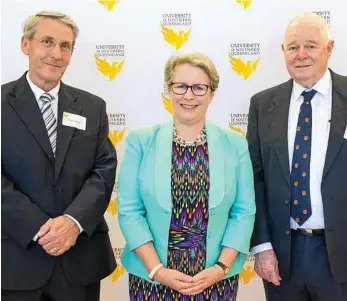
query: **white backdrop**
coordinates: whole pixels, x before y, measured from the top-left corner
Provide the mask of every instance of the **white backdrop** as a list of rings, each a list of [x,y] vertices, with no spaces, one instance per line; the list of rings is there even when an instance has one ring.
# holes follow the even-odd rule
[[[124,148],[123,141],[130,128],[164,122],[170,118],[170,104],[163,82],[163,70],[165,62],[171,54],[188,51],[200,51],[209,55],[216,65],[220,75],[220,86],[209,109],[208,118],[223,127],[245,132],[247,125],[247,115],[250,97],[258,91],[280,83],[288,79],[280,46],[286,24],[295,14],[305,11],[311,11],[322,15],[330,23],[332,34],[335,40],[335,49],[329,66],[339,73],[347,74],[346,54],[347,50],[345,1],[341,0],[159,0],[113,0],[107,1],[88,0],[2,0],[2,29],[1,42],[2,84],[16,79],[22,75],[27,68],[27,58],[20,52],[21,25],[26,17],[41,10],[59,10],[73,16],[81,31],[71,63],[63,79],[68,84],[98,95],[106,100],[110,126],[110,137],[116,146],[120,164],[123,157]],[[251,257],[240,276],[239,301],[258,301],[265,300],[261,281],[255,274]],[[127,275],[120,263],[115,272],[102,282],[101,301],[128,300]],[[113,197],[105,215],[109,225],[111,239],[118,263],[124,240],[118,226],[116,193],[117,185],[115,186]]]

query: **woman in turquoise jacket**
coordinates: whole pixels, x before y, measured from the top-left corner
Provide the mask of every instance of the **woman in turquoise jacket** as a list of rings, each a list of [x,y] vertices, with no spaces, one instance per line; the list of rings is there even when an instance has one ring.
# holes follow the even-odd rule
[[[162,300],[201,301],[210,300],[219,301],[236,300],[239,273],[242,269],[248,253],[255,215],[255,207],[252,168],[246,140],[240,133],[220,128],[206,121],[206,113],[219,83],[219,78],[216,68],[210,59],[201,53],[190,53],[171,57],[165,67],[165,81],[169,89],[169,94],[173,107],[173,119],[168,123],[132,131],[127,137],[125,153],[118,179],[118,199],[119,221],[122,232],[126,240],[126,245],[122,255],[122,262],[129,273],[129,288],[130,300]]]

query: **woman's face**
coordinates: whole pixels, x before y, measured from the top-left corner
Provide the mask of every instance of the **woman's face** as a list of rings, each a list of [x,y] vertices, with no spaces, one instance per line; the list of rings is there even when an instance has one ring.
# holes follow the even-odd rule
[[[205,120],[207,109],[213,98],[213,93],[210,88],[210,79],[203,69],[192,65],[188,63],[184,63],[175,67],[173,71],[172,80],[172,85],[169,93],[173,106],[173,115],[175,119],[184,124],[195,124]],[[191,86],[193,87],[186,87]]]

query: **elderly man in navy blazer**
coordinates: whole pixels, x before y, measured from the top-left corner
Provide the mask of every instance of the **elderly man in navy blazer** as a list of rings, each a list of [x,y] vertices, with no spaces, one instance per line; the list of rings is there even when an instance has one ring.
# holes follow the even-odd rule
[[[252,251],[255,256],[255,269],[259,276],[263,278],[268,301],[347,301],[347,181],[347,78],[337,74],[328,68],[328,60],[333,52],[334,42],[330,37],[329,27],[323,19],[310,13],[305,13],[294,18],[288,25],[282,47],[284,53],[287,69],[291,77],[289,81],[261,92],[252,97],[249,114],[248,141],[254,170],[257,211],[252,243]]]

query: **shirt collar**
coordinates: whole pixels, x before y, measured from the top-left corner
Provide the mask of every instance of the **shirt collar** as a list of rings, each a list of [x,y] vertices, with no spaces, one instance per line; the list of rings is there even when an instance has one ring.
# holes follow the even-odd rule
[[[324,75],[323,76],[312,88],[325,97],[328,96],[329,90],[331,83],[331,75],[329,70],[327,69]],[[302,86],[298,83],[294,81],[293,82],[293,95],[295,100],[299,100],[301,95],[303,91],[308,90],[312,90],[306,88]]]
[[[27,80],[30,87],[33,92],[36,99],[37,101],[41,96],[42,94],[47,93],[51,94],[56,100],[58,99],[58,95],[60,87],[60,81],[57,86],[52,89],[48,92],[46,92],[37,86],[30,80],[29,76],[29,72],[27,72],[26,77]]]

